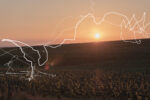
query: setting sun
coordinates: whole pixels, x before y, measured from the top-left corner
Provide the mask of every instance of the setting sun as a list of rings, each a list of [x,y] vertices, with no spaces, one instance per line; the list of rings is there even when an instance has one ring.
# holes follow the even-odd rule
[[[98,39],[100,38],[100,33],[95,33],[95,38]]]

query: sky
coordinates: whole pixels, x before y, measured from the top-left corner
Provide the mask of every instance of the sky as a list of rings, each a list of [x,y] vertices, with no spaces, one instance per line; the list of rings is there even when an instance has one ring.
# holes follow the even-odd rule
[[[96,20],[100,20],[107,12],[118,12],[125,15],[130,19],[132,16],[132,14],[135,14],[137,19],[139,20],[145,11],[147,14],[145,23],[150,22],[150,13],[149,15],[150,8],[149,3],[150,5],[150,0],[92,0],[37,0],[0,0],[0,40],[4,39],[8,39],[21,41],[26,43],[30,45],[47,44],[57,44],[61,43],[65,39],[70,39],[74,38],[75,32],[75,27],[77,23],[81,18],[81,16],[86,16],[89,12],[93,14]],[[105,22],[98,25],[94,23],[92,19],[89,17],[82,22],[81,22],[76,31],[77,31],[76,37],[74,41],[66,41],[65,43],[91,42],[96,41],[103,41],[120,40],[120,34],[121,28],[110,24]],[[109,22],[119,25],[122,21],[124,19],[119,16],[112,15],[107,18]],[[133,33],[128,30],[124,30],[124,39],[134,38]],[[7,43],[1,42],[0,45],[3,46],[12,46],[12,43]],[[96,33],[100,33],[100,38],[98,39],[94,37]],[[141,34],[137,34],[137,38],[146,38]],[[149,31],[147,27],[147,33]]]

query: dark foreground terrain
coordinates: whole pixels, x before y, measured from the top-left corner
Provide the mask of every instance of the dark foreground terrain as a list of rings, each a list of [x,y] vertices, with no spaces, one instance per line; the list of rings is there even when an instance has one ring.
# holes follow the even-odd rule
[[[36,77],[32,80],[28,81],[20,76],[22,75],[0,75],[0,100],[150,100],[150,40],[148,39],[146,40],[142,40],[142,44],[138,44],[126,43],[121,41],[107,42],[96,43],[76,44],[64,45],[55,49],[47,48],[49,52],[49,59],[46,65],[48,65],[50,69],[45,69],[45,66],[40,67],[36,66],[37,69],[48,73],[52,73],[56,74],[56,77],[51,77],[44,75]],[[21,53],[18,48],[3,48],[0,52],[1,54],[5,53],[4,50],[7,51],[14,49],[17,50],[5,54],[4,56],[0,56],[0,63],[1,67],[0,69],[1,73],[5,73],[9,66],[4,66],[11,58],[11,54],[18,55],[19,59],[24,60]],[[15,60],[11,66],[15,69],[22,70],[26,69],[29,66],[19,60]],[[36,54],[29,49],[25,47],[23,48],[26,49],[26,53],[35,59],[37,59]],[[44,49],[41,47],[33,47],[41,51]],[[41,53],[44,61],[44,54]]]

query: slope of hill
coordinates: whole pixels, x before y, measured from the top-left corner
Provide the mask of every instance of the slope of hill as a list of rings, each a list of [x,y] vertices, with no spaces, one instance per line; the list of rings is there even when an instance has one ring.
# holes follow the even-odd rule
[[[150,65],[150,43],[150,39],[144,39],[141,44],[126,43],[121,41],[106,42],[90,43],[70,44],[63,45],[60,47],[54,49],[52,48],[47,48],[47,49],[49,53],[48,55],[49,59],[48,61],[51,66],[60,66],[79,65],[93,64],[95,63],[100,65],[107,66],[107,64],[117,66],[130,66],[128,65],[135,66],[142,66],[143,64],[147,66]],[[0,56],[0,65],[2,66],[10,60],[12,56],[12,54],[17,56],[24,61],[23,55],[20,51],[19,48],[14,47],[12,48],[2,48],[4,49],[0,50],[0,54],[7,53],[2,50],[8,51],[13,50],[15,51],[8,52],[11,54],[5,54],[4,56]],[[39,57],[33,51],[25,47],[22,47],[26,49],[26,53],[31,57],[36,60]],[[26,64],[25,64],[20,61],[14,61],[14,64],[17,66],[26,66]],[[42,52],[43,48],[40,46],[35,46],[34,48]],[[44,61],[45,59],[45,53],[41,54]]]

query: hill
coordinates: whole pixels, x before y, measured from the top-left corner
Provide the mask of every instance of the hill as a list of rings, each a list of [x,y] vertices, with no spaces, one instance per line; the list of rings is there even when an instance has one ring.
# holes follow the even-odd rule
[[[142,40],[142,44],[137,44],[127,43],[120,41],[106,42],[92,43],[70,44],[63,45],[55,49],[47,48],[49,53],[49,59],[47,63],[51,68],[48,70],[44,70],[40,67],[36,66],[38,70],[41,70],[48,73],[52,73],[56,74],[56,77],[50,77],[44,74],[40,76],[40,73],[36,74],[34,79],[30,81],[25,80],[27,76],[19,75],[2,75],[0,78],[0,95],[0,99],[5,100],[9,97],[14,98],[11,100],[22,100],[23,98],[27,98],[24,100],[35,100],[35,98],[42,98],[39,100],[56,100],[58,98],[62,100],[66,100],[66,98],[69,100],[103,100],[150,100],[150,78],[149,80],[150,74],[150,39],[146,39]],[[0,71],[4,70],[4,72],[7,67],[3,65],[11,59],[13,59],[11,54],[18,55],[19,60],[15,60],[10,66],[17,67],[21,67],[17,69],[20,70],[24,69],[24,67],[29,66],[24,61],[23,56],[19,49],[20,48],[3,48],[0,52],[7,55],[0,56],[0,61],[1,67],[6,67],[4,68],[0,68]],[[26,47],[22,48],[26,50],[26,54],[32,58],[36,59],[38,58],[34,52],[30,49]],[[42,46],[33,46],[41,52],[44,61],[44,54]],[[15,50],[8,53],[4,52],[5,51]],[[52,99],[54,96],[56,99]]]
[[[149,66],[150,64],[150,39],[143,39],[141,44],[135,44],[126,42],[118,41],[105,42],[89,43],[69,44],[65,44],[59,47],[54,49],[52,48],[47,48],[47,49],[49,53],[48,55],[49,59],[48,61],[51,66],[60,66],[79,65],[94,64],[98,64],[104,67],[107,66],[111,65],[112,66],[144,66],[142,65]],[[0,65],[2,66],[9,61],[12,57],[12,55],[17,55],[21,60],[23,61],[18,61],[19,60],[14,61],[14,64],[17,66],[26,66],[26,64],[22,62],[26,60],[23,58],[23,54],[21,53],[19,48],[13,47],[11,48],[4,48],[0,49],[0,54],[5,54],[4,56],[0,56]],[[38,59],[38,56],[30,49],[26,47],[23,47],[28,55],[34,59]],[[34,48],[40,51],[42,58],[43,56],[43,62],[45,59],[45,53],[41,51],[43,51],[43,47],[41,46],[34,46]],[[11,51],[10,54],[9,54],[3,51]]]

